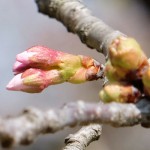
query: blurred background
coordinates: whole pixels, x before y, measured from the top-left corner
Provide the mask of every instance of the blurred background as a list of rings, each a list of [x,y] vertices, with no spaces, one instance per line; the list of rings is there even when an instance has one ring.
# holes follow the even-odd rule
[[[94,50],[88,48],[82,44],[77,36],[67,32],[66,28],[59,22],[37,12],[37,8],[34,0],[27,1],[23,0],[14,0],[12,1],[0,0],[0,77],[0,116],[14,115],[18,114],[24,108],[31,106],[38,107],[39,109],[46,110],[52,107],[59,107],[68,102],[79,100],[83,100],[89,102],[99,102],[98,93],[101,87],[102,81],[95,81],[77,85],[66,83],[49,87],[43,92],[39,94],[29,94],[21,92],[17,92],[7,91],[5,88],[7,84],[13,76],[12,69],[16,54],[17,54],[35,45],[43,45],[57,50],[61,50],[69,53],[86,55],[94,58],[104,64],[104,59],[103,55],[99,54]],[[128,35],[134,37],[138,40],[148,57],[150,56],[149,45],[150,47],[150,22],[149,1],[139,0],[84,0],[84,2],[94,15],[100,18],[115,29],[119,30]],[[141,126],[137,126],[128,128],[114,128],[108,125],[103,125],[103,133],[100,140],[91,144],[87,149],[88,150],[131,150],[148,150],[150,146],[149,140],[150,138],[150,130],[142,128]],[[67,128],[64,130],[56,133],[38,137],[36,141],[31,145],[25,147],[23,146],[15,148],[13,149],[22,150],[29,149],[30,150],[36,149],[37,150],[60,150],[64,145],[64,140],[67,135],[73,133],[79,129],[79,127],[73,129]]]

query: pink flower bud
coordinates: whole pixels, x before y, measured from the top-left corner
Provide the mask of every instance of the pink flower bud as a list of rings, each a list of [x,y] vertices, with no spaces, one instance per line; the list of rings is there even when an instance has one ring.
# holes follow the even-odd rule
[[[7,86],[7,89],[10,90],[19,91],[23,91],[31,93],[35,93],[40,92],[44,89],[50,85],[57,84],[62,82],[62,79],[60,74],[59,71],[55,70],[45,71],[38,69],[30,68],[32,69],[27,69],[25,72],[17,74],[9,83]]]
[[[13,71],[15,72],[16,76],[11,80],[7,86],[7,90],[12,90],[28,92],[33,93],[40,92],[44,89],[50,85],[61,83],[67,81],[67,82],[76,83],[81,83],[86,81],[95,80],[102,77],[103,75],[104,74],[99,74],[101,70],[101,68],[103,73],[103,69],[100,64],[93,59],[92,58],[80,55],[74,55],[53,50],[40,46],[36,46],[29,49],[22,53],[17,55],[16,61],[14,65]]]
[[[23,72],[24,71],[29,68],[37,68],[47,70],[51,69],[51,67],[55,67],[56,66],[61,62],[61,58],[64,57],[62,56],[67,54],[59,51],[56,51],[45,47],[39,46],[35,46],[17,55],[16,59],[16,63],[14,64],[13,71],[17,73]]]

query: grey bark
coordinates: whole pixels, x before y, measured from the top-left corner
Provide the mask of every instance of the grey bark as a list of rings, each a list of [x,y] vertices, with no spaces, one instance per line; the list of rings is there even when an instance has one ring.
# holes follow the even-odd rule
[[[137,105],[131,104],[123,104],[112,102],[114,103],[104,104],[100,103],[98,104],[90,103],[86,103],[82,101],[75,102],[73,103],[69,103],[58,109],[51,109],[45,112],[39,110],[35,108],[26,109],[19,115],[15,117],[0,118],[0,141],[3,147],[10,147],[15,146],[19,144],[26,145],[31,143],[38,135],[48,133],[53,133],[63,129],[68,126],[73,127],[79,125],[86,125],[90,123],[97,123],[101,124],[102,123],[109,124],[116,127],[131,126],[139,124],[143,124],[146,128],[150,126],[150,101],[142,99]]]
[[[84,126],[77,132],[74,134],[70,134],[65,140],[65,142],[66,146],[62,149],[65,150],[85,150],[86,147],[92,142],[98,140],[102,132],[102,126],[98,124],[89,124],[91,125]]]
[[[68,31],[78,34],[78,35],[83,43],[85,43],[88,47],[96,49],[97,51],[103,53],[106,57],[108,54],[108,48],[111,42],[117,37],[124,34],[121,33],[121,32],[113,30],[112,28],[107,25],[101,20],[91,14],[91,11],[84,6],[80,0],[35,0],[38,6],[39,12],[40,12],[49,16],[50,17],[55,18],[64,24]]]

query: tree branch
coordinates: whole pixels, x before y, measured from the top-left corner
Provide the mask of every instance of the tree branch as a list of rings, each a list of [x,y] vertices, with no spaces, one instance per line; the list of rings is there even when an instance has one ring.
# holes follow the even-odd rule
[[[85,126],[81,128],[78,132],[74,134],[70,134],[65,140],[65,144],[66,144],[65,148],[62,150],[85,150],[86,147],[92,142],[98,140],[101,134],[102,130],[102,126],[98,124],[91,124],[86,126]]]
[[[122,32],[116,31],[114,30],[105,24],[104,22],[97,18],[92,15],[89,9],[88,9],[82,4],[80,0],[71,0],[73,1],[67,0],[35,0],[38,6],[39,12],[43,13],[49,16],[50,17],[55,18],[63,23],[69,31],[78,34],[78,35],[83,43],[85,43],[88,47],[93,48],[107,56],[109,46],[112,41],[113,40],[117,37],[124,34],[120,33]]]
[[[0,140],[3,147],[11,147],[19,144],[26,145],[31,143],[38,135],[48,133],[53,133],[58,131],[68,126],[73,127],[77,125],[86,125],[90,123],[103,123],[110,124],[115,127],[130,126],[136,125],[141,123],[148,128],[150,125],[150,101],[142,99],[137,105],[131,104],[123,104],[112,102],[114,103],[104,104],[100,103],[98,104],[90,103],[86,103],[82,101],[74,102],[65,105],[59,109],[51,109],[45,112],[43,112],[35,108],[30,108],[23,111],[19,116],[15,117],[0,118]]]

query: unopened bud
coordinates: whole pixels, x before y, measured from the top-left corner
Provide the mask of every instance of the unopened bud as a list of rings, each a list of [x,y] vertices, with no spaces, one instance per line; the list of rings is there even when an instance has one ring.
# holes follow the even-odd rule
[[[50,85],[58,84],[63,82],[61,74],[56,70],[45,71],[38,69],[37,69],[32,68],[28,69],[22,73],[17,74],[9,83],[7,86],[8,91],[9,90],[18,91],[22,91],[30,93],[38,93],[40,92]]]
[[[98,73],[103,70],[100,64],[96,61],[90,57],[85,56],[81,55],[74,55],[58,51],[52,50],[48,48],[40,46],[35,46],[22,53],[17,55],[16,61],[13,70],[14,71],[16,76],[11,80],[7,86],[8,91],[9,90],[15,90],[34,93],[36,92],[40,92],[47,87],[47,86],[64,82],[79,83],[80,83],[93,80],[97,80],[97,79],[102,77],[102,75]]]
[[[35,46],[21,53],[16,56],[16,61],[14,65],[13,70],[16,73],[14,74],[20,73],[24,71],[29,68],[36,68],[40,69],[47,70],[57,67],[60,62],[61,64],[61,58],[65,55],[67,54],[59,51],[54,50],[41,46]]]
[[[105,74],[109,81],[111,82],[124,80],[125,79],[128,72],[128,71],[121,68],[112,66],[111,62],[109,61],[111,60],[108,60],[105,67]]]
[[[148,65],[148,61],[147,58],[142,50],[140,46],[135,39],[127,37],[120,37],[116,39],[112,42],[112,43],[109,48],[110,59],[113,66],[122,68],[128,70],[136,70],[146,65]]]
[[[133,85],[128,85],[117,83],[107,84],[100,92],[99,95],[102,101],[107,102],[105,103],[114,101],[116,102],[127,103],[135,103],[138,99],[141,94],[140,94],[139,90],[132,86]]]

